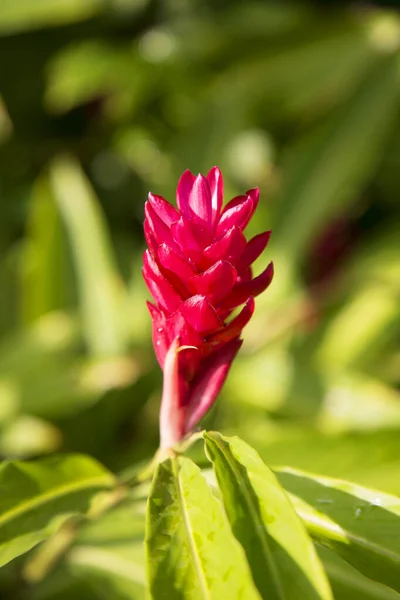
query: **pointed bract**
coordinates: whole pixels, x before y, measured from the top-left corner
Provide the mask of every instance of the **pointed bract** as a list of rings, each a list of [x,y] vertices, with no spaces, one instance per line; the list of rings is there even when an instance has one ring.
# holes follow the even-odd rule
[[[142,270],[145,281],[157,303],[165,310],[168,312],[172,312],[178,309],[181,302],[181,298],[174,288],[162,274],[159,269],[155,261],[147,249],[144,254],[143,265],[143,270]]]
[[[213,264],[222,258],[235,266],[244,250],[246,246],[246,239],[243,233],[239,227],[235,226],[229,229],[219,238],[209,246],[204,249],[203,254],[207,262]]]
[[[260,256],[265,249],[268,243],[271,236],[271,231],[268,231],[257,235],[250,240],[246,245],[242,254],[241,255],[237,265],[239,272],[244,271],[249,268],[252,263]]]
[[[184,429],[186,433],[192,430],[208,411],[216,398],[227,376],[233,360],[242,345],[242,340],[237,339],[227,343],[218,354],[207,359],[193,384],[190,390],[186,409]]]
[[[236,282],[237,276],[236,270],[229,262],[220,260],[211,267],[202,273],[191,278],[190,283],[195,293],[206,295],[209,301],[213,305],[218,305],[220,301],[228,295],[231,291]]]
[[[257,206],[259,197],[258,190],[251,190],[244,196],[238,196],[229,202],[222,213],[216,232],[217,234],[222,235],[228,229],[234,226],[238,227],[243,231],[249,222]]]
[[[238,337],[253,315],[255,307],[255,302],[253,296],[247,300],[245,305],[239,314],[221,330],[208,338],[208,343],[212,346],[218,345],[229,342],[233,339]]]
[[[181,313],[193,328],[196,331],[205,335],[220,328],[222,324],[218,316],[216,311],[206,297],[201,295],[195,295],[186,300],[181,304],[180,309]]]
[[[162,369],[164,365],[165,356],[170,344],[168,335],[166,329],[166,321],[164,313],[151,303],[147,301],[147,306],[151,315],[152,321],[152,339],[156,357]]]
[[[170,229],[158,215],[153,208],[149,202],[145,202],[145,215],[146,221],[148,225],[148,230],[158,245],[166,243],[175,249],[176,245],[174,240]]]
[[[201,262],[202,256],[202,248],[194,233],[190,224],[186,223],[182,217],[179,220],[171,225],[171,233],[174,240],[182,253],[196,264]]]
[[[189,200],[190,196],[196,177],[187,169],[180,178],[178,183],[176,196],[178,208],[182,216],[189,218],[190,214],[189,205]]]
[[[235,286],[231,293],[222,304],[220,308],[223,310],[230,310],[244,303],[249,296],[255,297],[267,289],[271,282],[273,277],[273,264],[272,261],[261,274],[252,280],[239,283]]]
[[[180,393],[179,370],[178,358],[179,356],[178,349],[180,344],[178,336],[172,343],[168,349],[164,364],[163,373],[164,378],[163,385],[163,391],[160,410],[160,448],[165,449],[173,446],[184,436],[184,414],[180,407]]]
[[[223,200],[223,179],[222,174],[219,168],[215,166],[211,169],[207,175],[207,180],[209,184],[211,196],[212,218],[213,226],[218,222],[220,216]]]
[[[189,204],[191,219],[191,221],[205,228],[210,229],[212,222],[212,210],[210,186],[206,178],[199,174],[195,180],[189,197]]]
[[[159,264],[166,269],[174,273],[185,280],[193,278],[196,274],[195,270],[188,261],[173,250],[166,244],[162,244],[156,249],[156,254]]]
[[[164,223],[169,227],[180,218],[180,214],[178,210],[174,207],[161,196],[155,195],[150,192],[148,195],[148,201],[153,209]]]

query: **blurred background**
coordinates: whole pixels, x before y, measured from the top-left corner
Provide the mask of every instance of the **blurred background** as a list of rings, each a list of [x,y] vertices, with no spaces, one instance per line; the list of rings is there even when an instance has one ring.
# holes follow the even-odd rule
[[[86,452],[117,472],[152,456],[157,446],[161,373],[154,359],[145,300],[149,297],[141,278],[143,205],[149,190],[174,201],[177,179],[185,168],[204,173],[216,163],[225,173],[226,200],[250,187],[261,187],[261,203],[248,234],[272,228],[272,240],[258,268],[273,258],[277,273],[269,290],[257,300],[256,314],[245,332],[245,343],[217,405],[205,425],[239,435],[256,448],[270,465],[287,465],[348,479],[390,492],[400,493],[400,204],[400,12],[395,11],[396,2],[353,2],[138,0],[3,0],[0,5],[0,448],[2,458],[32,458],[55,452]],[[23,598],[10,568],[0,581],[6,598]],[[102,578],[98,591],[86,590],[79,598],[107,598]],[[61,592],[51,587],[34,598],[62,598]]]

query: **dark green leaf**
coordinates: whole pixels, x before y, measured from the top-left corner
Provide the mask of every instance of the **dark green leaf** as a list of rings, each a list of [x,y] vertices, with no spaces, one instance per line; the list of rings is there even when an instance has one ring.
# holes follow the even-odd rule
[[[400,600],[400,595],[391,589],[376,582],[364,576],[333,552],[323,547],[318,547],[318,552],[328,575],[334,594],[335,600]]]

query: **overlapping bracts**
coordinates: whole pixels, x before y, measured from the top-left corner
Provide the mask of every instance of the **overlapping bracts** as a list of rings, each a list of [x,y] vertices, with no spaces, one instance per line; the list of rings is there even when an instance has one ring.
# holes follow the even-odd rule
[[[259,190],[255,189],[233,199],[223,208],[223,179],[219,168],[213,167],[206,177],[199,175],[195,177],[189,170],[183,173],[177,187],[177,209],[160,196],[150,194],[146,203],[144,230],[148,247],[144,255],[143,276],[156,304],[148,303],[153,325],[153,342],[157,358],[164,373],[164,388],[160,414],[161,446],[172,446],[194,427],[211,406],[224,382],[233,359],[241,346],[240,334],[254,312],[254,298],[268,287],[274,274],[272,262],[258,277],[253,277],[251,265],[260,256],[269,241],[270,231],[262,233],[247,241],[243,232],[255,211],[259,198]],[[236,318],[230,318],[233,310],[244,304]]]

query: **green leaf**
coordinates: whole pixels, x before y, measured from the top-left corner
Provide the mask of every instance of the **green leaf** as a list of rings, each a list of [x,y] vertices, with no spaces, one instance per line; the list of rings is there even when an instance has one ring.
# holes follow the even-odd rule
[[[322,544],[334,550],[363,574],[400,592],[400,502],[399,498],[344,481],[311,475],[299,471],[283,469],[277,473],[281,483],[290,494],[296,509],[313,538]]]
[[[46,26],[54,26],[86,19],[92,16],[102,8],[105,4],[104,0],[59,0],[55,2],[52,0],[36,0],[33,2],[30,0],[14,0],[10,2],[7,1],[2,3],[2,8],[0,12],[0,33],[6,33],[8,34],[20,31],[34,29]]]
[[[151,595],[155,600],[162,599],[170,600],[179,599],[216,599],[226,598],[257,599],[259,596],[253,584],[242,549],[232,534],[219,502],[212,494],[198,467],[186,457],[168,459],[159,465],[155,474],[150,493],[147,512],[146,536],[147,568]]]
[[[93,497],[96,493],[113,485],[115,479],[105,468],[89,457],[77,455],[55,456],[28,463],[15,461],[5,462],[0,468],[0,487],[2,491],[0,498],[0,567],[14,558],[26,552],[51,535],[71,516],[86,513]]]
[[[391,589],[376,582],[364,576],[333,552],[323,547],[318,547],[318,552],[323,563],[331,584],[334,596],[338,600],[400,600],[400,595]]]
[[[238,438],[226,438],[215,431],[204,435],[207,454],[213,465],[220,488],[228,517],[235,535],[245,550],[254,580],[262,596],[271,600],[328,599],[332,597],[327,580],[312,543],[275,476],[263,462],[255,450]]]
[[[108,356],[122,353],[125,347],[125,330],[122,325],[121,312],[123,307],[124,289],[115,262],[106,224],[98,201],[78,164],[72,159],[62,158],[53,162],[50,177],[58,206],[67,228],[73,250],[78,277],[82,308],[83,323],[88,344],[92,353],[97,356]]]

